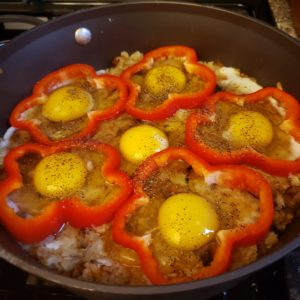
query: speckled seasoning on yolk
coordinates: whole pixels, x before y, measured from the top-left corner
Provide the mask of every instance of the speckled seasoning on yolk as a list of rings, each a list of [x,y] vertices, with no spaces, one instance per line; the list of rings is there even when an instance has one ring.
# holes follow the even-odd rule
[[[187,250],[193,250],[205,245],[214,238],[215,234],[219,227],[219,223],[217,214],[213,206],[207,201],[198,195],[187,193],[181,193],[169,197],[162,205],[159,210],[158,219],[159,228],[163,237],[168,244],[178,249]]]
[[[65,122],[75,120],[85,115],[93,106],[93,98],[88,92],[81,88],[76,86],[64,86],[52,92],[49,96],[47,100],[43,105],[42,110],[42,115],[49,120],[55,122]]]
[[[55,153],[44,158],[39,162],[34,171],[34,176],[33,180],[36,191],[43,195],[43,196],[57,198],[66,197],[71,195],[80,189],[84,185],[87,174],[87,170],[85,166],[84,162],[78,155],[70,153]]]
[[[135,163],[139,163],[146,159],[147,157],[168,147],[168,140],[166,135],[160,130],[152,126],[146,125],[140,125],[131,128],[126,131],[122,136],[120,140],[120,150],[124,158],[129,161]]]
[[[262,114],[258,112],[252,111],[242,111],[231,116],[229,120],[229,125],[227,130],[223,133],[223,137],[232,143],[236,147],[242,148],[245,147],[262,148],[268,146],[272,142],[273,136],[273,130],[271,122]]]
[[[166,97],[170,93],[177,93],[181,91],[184,87],[186,83],[186,77],[184,73],[179,69],[173,66],[167,65],[159,66],[153,68],[146,74],[144,83],[145,87],[149,93],[156,97]]]

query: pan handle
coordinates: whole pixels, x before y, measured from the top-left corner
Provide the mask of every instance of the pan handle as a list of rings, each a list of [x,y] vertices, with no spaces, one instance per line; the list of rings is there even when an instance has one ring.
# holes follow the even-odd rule
[[[37,26],[43,24],[45,21],[33,16],[21,15],[11,15],[7,14],[5,15],[0,15],[0,23],[16,22],[20,23],[24,23],[33,25]]]

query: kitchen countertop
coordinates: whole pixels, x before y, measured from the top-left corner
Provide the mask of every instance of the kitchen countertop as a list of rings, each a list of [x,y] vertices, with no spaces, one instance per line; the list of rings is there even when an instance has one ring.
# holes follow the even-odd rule
[[[287,33],[293,37],[298,38],[300,38],[300,36],[298,36],[294,27],[293,20],[292,22],[291,9],[289,3],[285,0],[268,0],[272,10],[278,29],[279,29]]]

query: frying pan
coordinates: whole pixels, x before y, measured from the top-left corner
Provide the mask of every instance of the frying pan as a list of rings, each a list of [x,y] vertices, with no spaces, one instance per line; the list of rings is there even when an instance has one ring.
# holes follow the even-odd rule
[[[7,120],[12,108],[23,98],[30,95],[33,84],[41,77],[58,68],[71,63],[84,63],[93,65],[97,70],[110,66],[113,58],[124,50],[131,52],[136,50],[145,51],[164,45],[185,45],[195,48],[201,60],[219,60],[227,66],[233,66],[256,78],[263,86],[274,85],[280,81],[286,91],[300,99],[299,79],[300,75],[300,45],[290,37],[263,23],[252,19],[219,9],[205,7],[189,3],[163,2],[152,2],[117,4],[79,12],[59,18],[32,30],[16,38],[0,51],[0,95],[1,99],[0,122],[0,134],[4,133],[8,126]],[[300,219],[293,222],[282,236],[279,244],[266,256],[247,266],[213,278],[186,283],[167,286],[132,287],[112,286],[86,282],[62,276],[45,268],[24,252],[21,247],[0,227],[0,257],[28,272],[56,283],[92,299],[117,299],[164,298],[177,299],[197,294],[202,299],[218,293],[232,286],[251,273],[261,269],[279,259],[300,245]],[[85,45],[78,44],[74,37],[75,30],[82,27],[89,29],[92,35],[91,41]]]

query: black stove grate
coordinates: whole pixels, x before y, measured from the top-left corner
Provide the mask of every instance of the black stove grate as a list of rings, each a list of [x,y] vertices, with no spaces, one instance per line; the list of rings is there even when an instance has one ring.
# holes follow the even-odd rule
[[[37,17],[41,20],[46,21],[65,14],[71,13],[77,10],[104,5],[111,3],[130,2],[129,0],[125,1],[105,0],[99,1],[93,0],[85,1],[75,0],[71,1],[57,0],[36,0],[28,1],[22,0],[11,1],[0,1],[0,41],[9,40],[35,25],[35,20],[29,17]],[[274,20],[267,0],[216,0],[186,0],[186,2],[198,3],[200,4],[222,8],[259,19],[268,23],[274,25]],[[23,25],[15,27],[11,25],[12,21],[7,19],[7,14],[10,18],[12,17]],[[3,22],[2,18],[6,18],[6,22]]]
[[[50,17],[57,16],[75,11],[75,10],[107,4],[110,3],[130,2],[136,0],[127,0],[123,1],[113,0],[90,0],[86,1],[78,0],[26,0],[11,0],[7,1],[0,1],[0,13],[11,14],[19,13],[20,14],[27,14],[35,16],[42,15]],[[272,24],[274,24],[274,20],[267,0],[184,0],[187,2],[192,2],[207,5],[212,5],[235,11],[242,12],[249,15]]]

